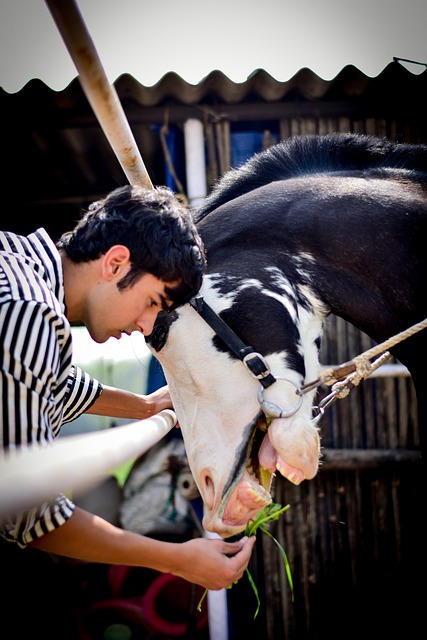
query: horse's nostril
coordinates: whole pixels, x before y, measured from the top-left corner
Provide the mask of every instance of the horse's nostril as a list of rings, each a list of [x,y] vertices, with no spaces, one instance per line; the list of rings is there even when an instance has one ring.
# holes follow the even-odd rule
[[[201,485],[202,495],[206,509],[212,509],[214,504],[215,493],[214,488],[214,483],[210,473],[208,470],[204,470],[201,475]]]

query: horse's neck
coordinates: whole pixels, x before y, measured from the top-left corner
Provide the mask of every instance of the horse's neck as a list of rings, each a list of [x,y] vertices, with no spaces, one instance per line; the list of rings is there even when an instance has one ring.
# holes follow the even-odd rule
[[[423,195],[406,183],[378,179],[368,181],[358,178],[322,176],[318,175],[269,184],[223,206],[204,220],[200,226],[209,261],[213,259],[218,264],[232,256],[249,270],[261,262],[276,265],[288,278],[307,285],[330,312],[349,321],[377,341],[384,339],[422,316],[427,304],[425,300],[426,262],[423,239],[425,235]]]

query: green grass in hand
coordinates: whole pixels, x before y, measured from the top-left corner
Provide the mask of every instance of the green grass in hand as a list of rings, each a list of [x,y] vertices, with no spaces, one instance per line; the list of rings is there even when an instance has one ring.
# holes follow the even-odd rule
[[[282,514],[290,508],[289,504],[284,507],[276,503],[272,503],[259,512],[256,518],[248,523],[245,530],[244,535],[249,537],[256,534],[259,529],[273,540],[278,547],[284,564],[286,574],[291,591],[292,597],[292,601],[294,600],[293,583],[291,571],[288,559],[284,550],[278,541],[268,530],[272,521],[277,521]],[[255,595],[257,602],[257,607],[254,615],[254,619],[257,617],[260,606],[260,601],[258,591],[249,569],[246,569],[246,573]],[[200,613],[202,604],[207,594],[207,588],[198,604],[197,609]],[[231,584],[228,589],[233,588]]]

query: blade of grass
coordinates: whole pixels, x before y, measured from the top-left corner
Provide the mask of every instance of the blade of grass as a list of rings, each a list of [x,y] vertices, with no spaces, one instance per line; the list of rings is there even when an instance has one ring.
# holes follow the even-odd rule
[[[271,538],[275,543],[278,547],[281,554],[284,565],[287,578],[291,591],[291,599],[294,603],[294,596],[293,583],[290,566],[287,556],[283,548],[278,541],[269,531],[262,527],[261,526],[261,530]]]
[[[258,614],[260,607],[260,600],[257,588],[250,572],[249,569],[246,569],[246,573],[255,595],[257,602],[257,607],[253,619],[255,620]]]
[[[278,541],[268,530],[270,523],[278,520],[280,516],[290,508],[289,504],[283,507],[277,503],[272,503],[259,512],[254,520],[248,523],[245,530],[245,535],[249,537],[256,534],[257,530],[259,529],[273,540],[278,547],[283,561],[286,575],[291,591],[292,602],[294,602],[294,596],[293,583],[290,565],[286,553]],[[254,615],[254,619],[257,617],[260,606],[260,601],[258,591],[249,569],[246,569],[246,574],[254,592],[257,602],[257,608]],[[201,612],[201,606],[207,594],[207,588],[199,601],[197,611]],[[233,588],[231,584],[228,589]]]

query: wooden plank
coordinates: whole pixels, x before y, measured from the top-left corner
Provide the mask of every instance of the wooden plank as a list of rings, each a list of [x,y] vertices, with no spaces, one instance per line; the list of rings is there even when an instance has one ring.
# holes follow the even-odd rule
[[[328,470],[336,469],[343,470],[358,469],[377,468],[384,465],[400,463],[415,463],[421,461],[421,456],[420,451],[408,449],[355,449],[351,448],[333,449],[322,449],[322,465],[321,469]]]

